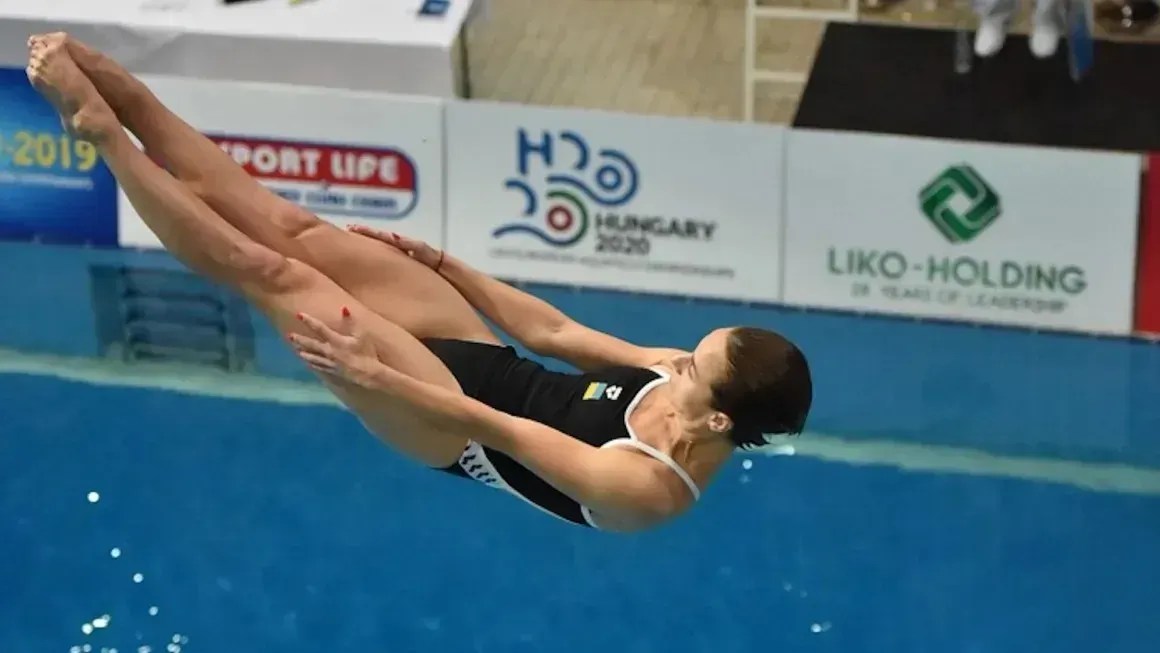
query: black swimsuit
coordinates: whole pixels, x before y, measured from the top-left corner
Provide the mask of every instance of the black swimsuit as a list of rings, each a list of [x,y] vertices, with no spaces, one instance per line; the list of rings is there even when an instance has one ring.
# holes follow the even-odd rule
[[[423,343],[443,361],[457,379],[465,394],[497,410],[544,424],[596,447],[627,446],[635,448],[665,463],[686,483],[696,499],[700,491],[688,474],[667,455],[639,440],[628,424],[629,415],[650,390],[668,381],[669,377],[663,370],[622,367],[614,367],[594,373],[569,374],[550,371],[533,361],[520,357],[513,348],[455,340],[427,339]],[[596,526],[590,511],[505,454],[470,441],[458,463],[444,470],[506,491],[550,514],[578,525]]]

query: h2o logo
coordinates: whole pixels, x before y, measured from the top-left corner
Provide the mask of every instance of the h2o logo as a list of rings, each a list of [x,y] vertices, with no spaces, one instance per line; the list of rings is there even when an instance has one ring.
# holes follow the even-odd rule
[[[621,209],[635,197],[640,187],[640,174],[636,163],[624,152],[617,149],[594,147],[578,132],[564,130],[557,132],[544,130],[537,134],[522,128],[516,132],[516,151],[517,175],[505,180],[505,188],[516,193],[522,204],[519,217],[495,229],[491,236],[498,238],[514,234],[530,236],[554,247],[569,247],[581,241],[587,234],[594,219],[593,210]]]

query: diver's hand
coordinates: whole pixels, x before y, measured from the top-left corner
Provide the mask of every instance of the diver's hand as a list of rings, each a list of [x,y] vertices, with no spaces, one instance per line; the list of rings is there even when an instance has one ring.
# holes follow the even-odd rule
[[[348,309],[344,307],[339,328],[334,330],[322,321],[308,314],[298,314],[299,319],[307,328],[310,334],[291,334],[287,337],[293,345],[298,356],[316,372],[368,388],[374,387],[378,373],[383,366],[377,356],[374,346],[365,336]]]
[[[348,228],[353,233],[375,239],[397,248],[410,256],[417,261],[438,272],[444,258],[443,250],[435,248],[421,240],[407,237],[393,232],[380,230],[358,225],[354,225]]]

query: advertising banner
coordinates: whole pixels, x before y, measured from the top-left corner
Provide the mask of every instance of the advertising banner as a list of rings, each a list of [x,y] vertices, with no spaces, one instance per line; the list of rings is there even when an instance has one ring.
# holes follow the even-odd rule
[[[787,168],[786,303],[821,307],[1053,329],[1122,334],[1131,332],[1139,198],[1140,156],[847,133],[795,130],[790,136]]]
[[[24,69],[0,67],[0,240],[25,240],[50,243],[113,246],[117,244],[117,190],[110,172],[100,159],[94,147],[67,134],[55,109],[31,87]]]
[[[164,103],[217,144],[229,157],[270,190],[339,226],[358,224],[395,230],[442,245],[443,202],[442,189],[442,105],[436,100],[406,99],[383,95],[288,87],[149,77],[144,79]],[[121,243],[130,246],[160,246],[128,202],[121,200]]]
[[[1139,263],[1137,281],[1136,331],[1160,336],[1160,154],[1152,154],[1149,160],[1140,230]]]
[[[778,127],[483,103],[451,102],[447,108],[448,247],[451,252],[492,275],[510,279],[731,299],[777,301],[780,291],[781,189],[784,129]]]

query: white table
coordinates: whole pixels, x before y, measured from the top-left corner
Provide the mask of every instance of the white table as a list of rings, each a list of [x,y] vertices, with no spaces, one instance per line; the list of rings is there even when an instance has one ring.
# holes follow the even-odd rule
[[[450,0],[443,16],[419,15],[425,0],[311,0],[292,6],[288,0],[260,0],[226,6],[219,0],[0,0],[0,66],[23,67],[27,59],[26,40],[30,33],[65,30],[113,56],[133,72],[217,80],[266,82],[439,97],[463,96],[464,60],[459,37],[478,0]]]

